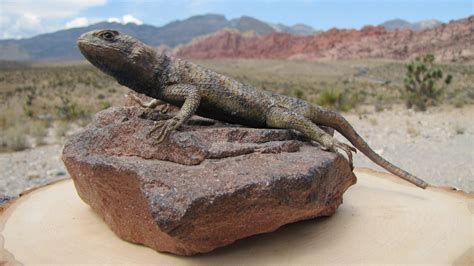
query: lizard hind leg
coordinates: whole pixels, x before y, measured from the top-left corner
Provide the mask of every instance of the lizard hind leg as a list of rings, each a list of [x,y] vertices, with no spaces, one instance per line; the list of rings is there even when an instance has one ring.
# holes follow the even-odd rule
[[[339,141],[308,119],[303,116],[289,110],[283,107],[272,107],[269,111],[266,118],[266,122],[269,127],[297,130],[307,137],[319,143],[326,150],[334,152],[338,152],[338,148],[346,153],[352,170],[353,168],[352,152],[356,152],[355,148]]]

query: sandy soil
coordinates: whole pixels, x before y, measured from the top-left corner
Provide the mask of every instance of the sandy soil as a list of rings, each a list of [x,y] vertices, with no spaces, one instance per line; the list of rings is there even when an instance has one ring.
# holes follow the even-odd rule
[[[393,163],[434,185],[449,185],[470,192],[474,192],[474,106],[467,106],[463,108],[440,107],[424,112],[414,112],[401,106],[397,106],[390,110],[359,115],[349,114],[345,116],[354,126],[361,136],[365,138],[371,147],[384,157]],[[378,170],[383,170],[361,154],[356,154],[355,159],[355,167],[368,167]]]
[[[416,175],[433,185],[446,185],[474,193],[474,106],[466,106],[462,108],[438,107],[424,113],[407,110],[402,106],[397,106],[377,113],[370,107],[361,108],[356,114],[346,114],[345,116],[374,149],[391,162]],[[52,181],[69,177],[60,159],[62,145],[50,145],[19,152],[0,154],[0,184],[0,203],[2,198],[15,197],[24,190],[48,183]],[[355,167],[367,167],[384,171],[361,154],[356,154],[355,159]]]
[[[4,169],[0,173],[0,203],[3,198],[16,197],[20,193],[26,190],[49,183],[56,180],[68,178],[67,172],[60,158],[62,146],[58,144],[54,145],[50,145],[13,153],[6,153],[0,154],[0,169]]]

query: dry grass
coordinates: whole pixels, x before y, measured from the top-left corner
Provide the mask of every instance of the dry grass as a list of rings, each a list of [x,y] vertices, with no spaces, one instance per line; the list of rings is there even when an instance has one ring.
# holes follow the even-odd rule
[[[0,66],[0,138],[0,151],[9,151],[18,150],[47,143],[47,133],[52,130],[54,135],[60,142],[73,125],[85,126],[94,113],[111,106],[124,105],[124,95],[129,90],[85,62],[62,62],[60,63],[38,63],[31,65],[20,64],[7,67]],[[362,60],[327,62],[284,61],[274,60],[201,60],[196,63],[263,89],[301,98],[313,103],[344,111],[350,111],[360,104],[372,104],[382,109],[395,103],[402,103],[401,92],[405,70],[404,62],[377,60]],[[474,103],[474,65],[442,65],[442,71],[453,75],[453,82],[443,97],[443,102],[457,106]]]
[[[0,70],[0,128],[5,134],[0,135],[0,151],[14,151],[24,149],[29,147],[47,144],[45,137],[51,128],[63,128],[53,126],[59,122],[70,123],[80,123],[84,120],[88,121],[92,115],[103,108],[113,105],[121,105],[127,89],[119,85],[111,78],[101,73],[90,65],[84,64],[65,64],[61,65],[51,64],[43,64],[31,66],[22,66]]]
[[[324,62],[287,61],[277,60],[201,60],[196,63],[233,77],[238,80],[248,82],[264,89],[287,95],[296,96],[316,104],[325,104],[329,107],[343,111],[347,111],[355,107],[359,104],[367,104],[376,105],[381,108],[402,102],[403,81],[406,71],[406,62],[389,60],[356,60]],[[444,64],[439,66],[443,73],[453,75],[452,83],[444,93],[440,99],[442,103],[455,105],[460,107],[466,104],[474,104],[474,65],[460,64]],[[334,100],[335,95],[340,100]]]

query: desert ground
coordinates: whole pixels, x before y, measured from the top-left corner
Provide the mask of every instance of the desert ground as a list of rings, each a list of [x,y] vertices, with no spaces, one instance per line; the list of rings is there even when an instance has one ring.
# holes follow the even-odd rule
[[[406,108],[402,95],[406,62],[389,60],[359,60],[316,62],[268,60],[204,60],[196,63],[264,89],[301,98],[340,111],[377,152],[390,161],[434,185],[450,186],[470,192],[474,192],[474,109],[474,66],[467,64],[440,64],[442,71],[453,75],[453,82],[445,90],[439,102],[424,113]],[[69,177],[60,159],[62,146],[66,139],[86,125],[95,113],[111,106],[121,106],[128,100],[123,96],[129,91],[85,62],[40,63],[30,64],[3,63],[0,68],[0,170],[0,198],[15,197],[24,190],[56,180]],[[383,170],[358,153],[355,157],[355,166]]]

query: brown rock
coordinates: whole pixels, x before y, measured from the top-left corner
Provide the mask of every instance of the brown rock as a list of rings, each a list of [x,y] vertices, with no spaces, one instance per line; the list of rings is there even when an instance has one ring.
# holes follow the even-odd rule
[[[155,120],[164,119],[166,115],[140,108],[112,108],[101,112],[86,129],[68,141],[63,152],[63,160],[74,181],[79,196],[97,212],[117,235],[128,241],[143,244],[157,250],[183,255],[207,252],[251,235],[273,231],[285,224],[305,219],[333,214],[342,202],[342,193],[357,180],[343,156],[321,150],[317,145],[303,141],[297,134],[288,130],[243,128],[233,125],[224,125],[205,119],[196,118],[188,125],[173,133],[165,143],[155,144],[153,134],[148,136]]]

